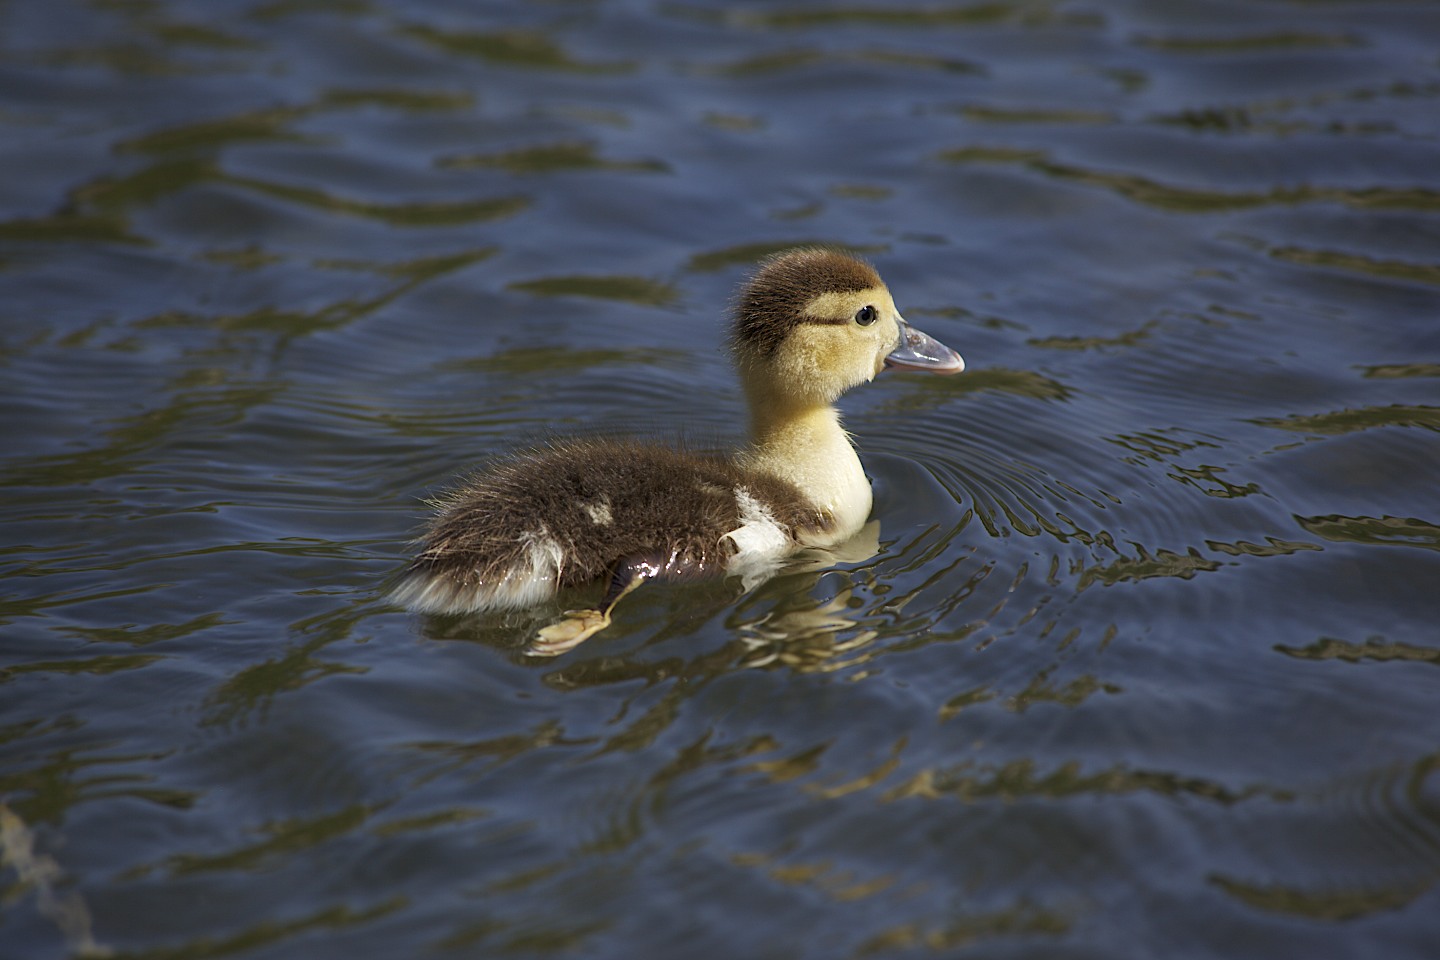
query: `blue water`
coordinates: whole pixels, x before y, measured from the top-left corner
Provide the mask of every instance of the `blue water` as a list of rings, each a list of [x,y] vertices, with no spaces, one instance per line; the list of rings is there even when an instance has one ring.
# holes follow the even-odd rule
[[[1440,939],[1440,11],[1432,3],[799,3],[12,0],[0,6],[0,958],[648,957],[1425,958]],[[722,347],[731,295],[760,255],[813,241],[849,246],[876,263],[909,321],[963,352],[970,369],[951,379],[886,374],[842,403],[875,487],[877,525],[832,569],[797,567],[747,593],[735,582],[648,586],[623,602],[612,627],[556,661],[522,655],[534,630],[585,592],[534,612],[430,620],[384,599],[428,510],[423,499],[494,455],[560,433],[622,432],[722,445],[741,434],[745,413]]]

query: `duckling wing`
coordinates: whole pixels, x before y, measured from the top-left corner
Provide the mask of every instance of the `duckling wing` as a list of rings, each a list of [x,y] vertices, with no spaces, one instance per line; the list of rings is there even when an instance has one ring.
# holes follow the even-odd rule
[[[657,577],[676,578],[718,575],[747,554],[777,557],[794,549],[797,530],[819,524],[819,517],[789,483],[767,475],[748,474],[724,459],[629,441],[569,441],[506,459],[449,493],[421,539],[421,550],[392,593],[397,600],[419,611],[445,613],[528,606],[549,598],[558,588],[594,581],[624,561],[644,560]]]

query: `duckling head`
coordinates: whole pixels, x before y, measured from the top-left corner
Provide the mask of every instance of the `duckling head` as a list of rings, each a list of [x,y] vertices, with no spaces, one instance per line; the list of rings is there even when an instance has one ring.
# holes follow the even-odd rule
[[[965,369],[961,355],[906,323],[882,279],[870,264],[838,251],[810,248],[789,251],[767,259],[739,295],[731,344],[746,388],[753,401],[802,406],[828,405],[853,386],[870,381],[887,367],[951,374]]]

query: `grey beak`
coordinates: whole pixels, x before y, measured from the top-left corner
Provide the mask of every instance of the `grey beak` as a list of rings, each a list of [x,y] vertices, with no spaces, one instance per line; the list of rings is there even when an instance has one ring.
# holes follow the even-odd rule
[[[902,319],[897,319],[900,332],[900,344],[885,357],[885,365],[889,368],[920,371],[947,375],[962,372],[965,367],[964,360],[957,352],[921,331],[911,326]]]

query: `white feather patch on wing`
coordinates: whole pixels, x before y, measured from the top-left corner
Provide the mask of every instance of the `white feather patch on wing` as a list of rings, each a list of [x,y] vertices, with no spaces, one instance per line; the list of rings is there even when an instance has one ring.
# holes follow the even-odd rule
[[[792,543],[788,530],[778,522],[771,511],[744,487],[736,487],[734,492],[741,522],[740,526],[724,535],[736,545],[737,553],[729,561],[728,568],[733,573],[742,573],[759,568],[773,569],[778,560],[791,551]]]
[[[594,524],[601,526],[610,525],[613,521],[613,515],[609,498],[603,495],[597,502],[583,505],[584,509]]]

